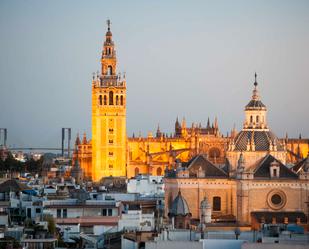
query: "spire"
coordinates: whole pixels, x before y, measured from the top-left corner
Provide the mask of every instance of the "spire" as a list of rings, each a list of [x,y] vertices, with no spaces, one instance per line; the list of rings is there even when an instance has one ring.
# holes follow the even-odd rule
[[[161,134],[159,123],[157,129],[156,133],[156,137],[159,138],[162,136],[162,132]]]
[[[179,129],[180,128],[180,124],[178,119],[178,115],[175,122],[175,129]]]
[[[210,123],[209,116],[207,122],[207,127],[205,128],[209,129],[210,127]]]
[[[107,23],[108,27],[108,31],[110,31],[110,26],[111,22],[108,18]]]
[[[215,117],[214,124],[214,128],[217,129],[218,129],[218,122],[217,117]]]
[[[77,147],[80,143],[79,133],[77,133],[76,140],[75,139],[75,144]]]
[[[259,100],[259,96],[257,88],[258,85],[257,80],[257,75],[255,72],[254,90],[253,91],[252,99],[255,100]]]
[[[85,144],[87,144],[87,141],[86,132],[84,132],[83,137],[82,143]]]
[[[186,121],[184,116],[183,118],[181,128],[184,128],[182,129],[186,128]]]
[[[107,23],[108,29],[106,33],[106,42],[111,43],[112,42],[111,37],[112,39],[112,33],[110,29],[111,22],[108,18]]]

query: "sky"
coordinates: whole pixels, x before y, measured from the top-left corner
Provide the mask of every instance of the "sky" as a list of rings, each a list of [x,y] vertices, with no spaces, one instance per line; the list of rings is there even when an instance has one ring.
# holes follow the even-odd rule
[[[308,94],[309,90],[309,1],[262,0],[258,1],[96,1],[68,0],[64,1],[2,0],[0,6],[0,128],[8,128],[8,145],[15,147],[40,147],[44,146],[61,147],[61,127],[71,127],[73,137],[84,132],[91,138],[91,85],[92,73],[100,70],[100,59],[106,28],[106,19],[112,20],[111,28],[116,46],[119,72],[126,72],[127,86],[127,132],[129,136],[141,132],[144,137],[150,130],[154,133],[159,123],[162,132],[173,132],[176,117],[185,118],[188,126],[193,122],[206,124],[208,117],[212,120],[217,116],[221,132],[225,134],[235,125],[237,130],[241,130],[244,117],[243,109],[251,98],[255,72],[257,72],[258,86],[262,100],[268,109],[268,122],[272,130],[277,136],[284,137],[287,131],[290,137],[309,136]]]

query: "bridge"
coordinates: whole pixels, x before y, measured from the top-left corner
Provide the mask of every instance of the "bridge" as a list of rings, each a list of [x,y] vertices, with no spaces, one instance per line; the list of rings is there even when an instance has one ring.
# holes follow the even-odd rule
[[[71,153],[71,128],[62,128],[61,135],[62,133],[61,140],[61,148],[53,147],[8,147],[7,145],[8,129],[6,128],[0,128],[0,144],[4,145],[8,150],[15,151],[61,151],[62,156],[64,157],[65,152],[67,152],[68,159],[70,157]],[[67,134],[67,148],[65,148],[65,140]]]

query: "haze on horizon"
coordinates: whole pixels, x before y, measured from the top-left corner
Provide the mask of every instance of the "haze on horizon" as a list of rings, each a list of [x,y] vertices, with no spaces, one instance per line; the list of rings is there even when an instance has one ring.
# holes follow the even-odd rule
[[[8,145],[13,146],[60,146],[61,127],[72,127],[73,139],[78,131],[81,136],[84,131],[91,137],[91,85],[92,73],[100,70],[100,59],[106,28],[106,20],[111,18],[111,28],[116,46],[119,72],[126,72],[127,84],[127,135],[138,134],[140,130],[145,137],[150,130],[154,133],[159,122],[161,131],[170,133],[174,131],[174,123],[177,116],[181,119],[185,117],[189,127],[193,121],[205,125],[209,116],[211,120],[218,116],[220,130],[225,135],[235,123],[237,130],[241,130],[244,117],[243,110],[251,98],[255,71],[258,75],[259,90],[263,103],[268,107],[268,124],[277,136],[284,137],[286,132],[292,137],[309,136],[308,126],[309,122],[308,106],[309,80],[308,74],[309,62],[309,1],[266,0],[258,1],[81,1],[74,0],[61,1],[0,1],[0,104],[1,108],[0,121],[0,128],[8,128]]]

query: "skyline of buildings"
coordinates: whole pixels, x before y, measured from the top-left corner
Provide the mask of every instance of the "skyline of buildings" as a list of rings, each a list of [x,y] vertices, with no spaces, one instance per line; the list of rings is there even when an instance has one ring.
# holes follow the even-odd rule
[[[213,3],[209,1],[192,3],[156,1],[152,2],[134,1],[127,3],[70,0],[60,3],[47,0],[43,3],[30,0],[12,2],[0,2],[0,31],[4,32],[0,44],[0,103],[1,109],[0,126],[0,246],[13,249],[110,248],[132,249],[201,248],[265,249],[270,248],[308,248],[309,239],[309,118],[307,114],[309,39],[309,2],[301,1],[295,4],[282,0],[252,2],[242,1]],[[102,16],[109,16],[103,29]],[[11,148],[12,142],[21,141],[15,148]]]

